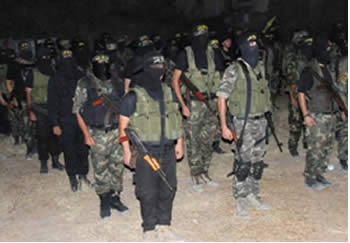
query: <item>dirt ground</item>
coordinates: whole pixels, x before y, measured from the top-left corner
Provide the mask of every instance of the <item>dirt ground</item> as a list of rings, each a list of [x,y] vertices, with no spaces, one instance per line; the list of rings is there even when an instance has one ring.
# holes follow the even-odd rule
[[[191,182],[186,158],[178,164],[178,189],[174,204],[172,225],[174,229],[188,241],[323,241],[348,241],[348,175],[340,168],[336,158],[336,146],[332,158],[332,163],[336,165],[336,169],[326,175],[335,185],[322,191],[312,191],[304,186],[302,173],[304,168],[305,151],[300,147],[300,156],[296,159],[290,156],[287,149],[288,130],[287,119],[287,111],[285,102],[279,102],[281,109],[275,113],[278,136],[284,144],[284,152],[280,153],[271,136],[266,161],[271,166],[265,170],[261,185],[261,197],[273,207],[270,212],[251,211],[251,219],[247,221],[235,216],[235,201],[232,195],[232,179],[226,178],[226,174],[231,170],[233,156],[227,143],[221,146],[228,152],[223,155],[215,154],[210,171],[211,176],[220,184],[219,188],[206,188],[202,194],[196,194],[191,191]],[[50,169],[49,174],[39,175],[39,163],[38,159],[24,160],[24,146],[12,147],[13,141],[7,137],[0,140],[0,195],[0,241],[98,241],[142,241],[141,218],[139,204],[134,195],[134,187],[131,183],[131,175],[129,171],[125,172],[122,199],[130,209],[128,214],[122,215],[114,211],[109,219],[101,220],[99,216],[99,201],[94,191],[84,185],[81,192],[72,193],[65,173]],[[93,178],[92,168],[90,168],[89,179]]]

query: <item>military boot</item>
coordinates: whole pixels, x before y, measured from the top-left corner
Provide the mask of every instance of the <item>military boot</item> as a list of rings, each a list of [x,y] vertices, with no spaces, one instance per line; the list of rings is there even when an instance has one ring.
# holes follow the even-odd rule
[[[128,207],[126,206],[121,202],[119,194],[115,194],[117,195],[112,196],[110,206],[112,209],[116,209],[119,212],[123,214],[126,214],[128,211]]]
[[[306,177],[305,180],[305,185],[313,190],[321,190],[325,188],[325,186],[320,183],[315,179],[314,178]]]
[[[74,193],[75,192],[79,189],[79,183],[75,175],[73,176],[69,176],[69,180],[71,189]]]
[[[248,209],[248,202],[246,198],[244,197],[240,197],[236,199],[236,204],[237,216],[238,216],[244,219],[250,219],[250,215]]]
[[[47,174],[48,172],[47,160],[41,160],[40,163],[40,174]]]
[[[220,185],[218,183],[214,182],[208,174],[208,172],[204,173],[201,176],[202,180],[205,181],[206,184],[204,184],[210,187],[216,188]]]
[[[78,176],[80,188],[83,182],[84,183],[88,186],[88,187],[93,188],[94,186],[93,182],[92,184],[91,182],[87,177],[87,175],[80,175]]]
[[[262,203],[264,202],[255,195],[256,194],[251,193],[246,197],[249,204],[251,206],[258,210],[267,211],[271,210],[271,206],[266,204],[267,203]]]
[[[158,240],[162,242],[184,242],[184,238],[172,230],[170,226],[168,225],[157,225],[158,236]]]
[[[346,160],[340,160],[340,162],[341,166],[344,171],[348,171],[348,161]]]
[[[224,154],[225,152],[225,151],[221,149],[220,145],[220,141],[214,141],[212,145],[213,151],[219,154]]]
[[[52,167],[53,169],[57,169],[61,171],[65,168],[64,167],[59,161],[59,156],[57,155],[53,155],[52,158]]]
[[[298,157],[299,155],[299,154],[296,148],[292,148],[294,149],[290,149],[289,151],[292,157]]]
[[[109,192],[107,193],[99,194],[100,202],[100,216],[102,219],[106,217],[110,217],[111,215],[111,206],[110,208],[111,200],[111,193]]]
[[[316,181],[326,186],[330,186],[333,184],[327,180],[323,175],[320,174],[316,176]]]
[[[20,136],[14,136],[14,144],[15,146],[20,144]]]

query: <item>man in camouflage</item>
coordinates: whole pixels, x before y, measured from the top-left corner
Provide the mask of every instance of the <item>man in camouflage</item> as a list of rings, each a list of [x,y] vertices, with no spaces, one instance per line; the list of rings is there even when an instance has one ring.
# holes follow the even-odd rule
[[[303,134],[303,145],[306,150],[307,147],[305,135],[305,127],[303,123],[303,120],[301,111],[297,101],[297,89],[296,84],[300,77],[301,73],[304,68],[308,63],[312,57],[312,38],[308,38],[302,34],[304,32],[297,32],[294,37],[292,41],[295,48],[294,53],[290,53],[287,63],[287,77],[289,96],[288,112],[289,132],[288,147],[290,154],[294,157],[299,156],[298,149],[298,143],[302,134]]]
[[[328,166],[333,143],[336,115],[335,102],[331,99],[332,95],[331,91],[324,85],[324,81],[333,85],[336,76],[334,71],[329,68],[330,60],[329,50],[330,50],[328,40],[326,36],[320,35],[315,38],[313,44],[313,49],[314,57],[311,61],[309,66],[304,69],[297,84],[298,92],[298,100],[303,116],[306,129],[308,149],[306,156],[306,163],[304,173],[306,186],[314,190],[321,190],[332,184],[323,176]]]
[[[122,149],[119,143],[118,120],[116,111],[112,110],[110,105],[100,97],[104,94],[110,97],[114,101],[120,99],[123,88],[117,86],[121,83],[112,77],[109,71],[109,56],[101,53],[94,56],[92,60],[92,73],[90,70],[86,76],[79,80],[75,93],[72,111],[76,115],[79,126],[84,135],[85,143],[90,146],[91,156],[91,161],[94,169],[95,181],[95,190],[100,199],[100,216],[103,218],[111,216],[111,208],[123,213],[127,213],[128,209],[120,200],[120,194],[123,189],[123,174],[124,170]]]
[[[224,71],[224,64],[219,50],[212,48],[208,43],[208,27],[205,25],[198,25],[194,27],[192,44],[179,53],[176,64],[176,68],[173,75],[172,84],[178,99],[181,105],[182,113],[186,117],[185,128],[185,141],[187,149],[187,157],[193,182],[192,189],[196,192],[203,192],[203,183],[217,188],[218,184],[212,181],[208,174],[213,152],[212,145],[218,124],[216,114],[212,114],[206,105],[191,93],[189,99],[185,101],[182,94],[180,86],[180,78],[183,72],[192,82],[207,99],[212,110],[216,110],[216,97],[215,93],[221,77],[220,71]]]
[[[337,120],[336,129],[337,127],[336,135],[336,139],[338,143],[338,158],[341,166],[346,172],[348,169],[348,118],[341,113],[337,113]],[[339,64],[338,71],[339,73],[336,84],[340,92],[340,94],[346,106],[347,106],[348,94],[348,55],[341,57]]]
[[[248,205],[260,210],[268,210],[271,208],[262,202],[257,196],[260,190],[260,183],[265,165],[264,162],[264,155],[266,151],[265,136],[267,123],[264,114],[271,110],[270,94],[265,74],[265,70],[263,62],[259,60],[259,48],[256,40],[256,36],[247,33],[241,36],[239,46],[242,56],[226,69],[217,91],[218,100],[217,103],[219,111],[220,122],[223,138],[232,141],[234,137],[232,129],[234,127],[236,134],[240,137],[235,142],[233,148],[235,152],[233,187],[233,194],[236,200],[237,210],[237,215],[245,219],[249,219]],[[233,117],[233,126],[229,130],[226,118],[227,112],[226,101],[228,101],[228,107]],[[251,83],[251,90],[249,90],[247,83]],[[246,107],[248,102],[250,102],[250,107]]]

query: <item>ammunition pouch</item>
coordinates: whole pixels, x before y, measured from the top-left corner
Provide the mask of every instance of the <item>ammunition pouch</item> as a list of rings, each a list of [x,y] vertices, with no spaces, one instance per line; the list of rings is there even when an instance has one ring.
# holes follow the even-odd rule
[[[241,162],[237,160],[236,160],[234,164],[234,173],[236,177],[239,182],[243,181],[248,177],[250,170],[251,166],[251,162]]]
[[[265,167],[265,165],[263,161],[258,161],[260,162],[257,162],[252,165],[253,169],[251,173],[251,175],[254,179],[259,180],[262,178],[263,171]]]

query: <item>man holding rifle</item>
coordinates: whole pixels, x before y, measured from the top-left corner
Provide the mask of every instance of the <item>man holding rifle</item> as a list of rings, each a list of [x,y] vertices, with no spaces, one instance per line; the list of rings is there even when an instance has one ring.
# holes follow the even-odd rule
[[[177,181],[176,176],[176,159],[183,157],[183,129],[181,112],[179,112],[178,105],[170,87],[161,82],[161,78],[164,73],[164,57],[157,52],[152,51],[145,54],[143,65],[143,70],[140,75],[141,81],[131,89],[123,98],[121,105],[120,123],[119,127],[120,131],[120,142],[123,146],[124,156],[124,162],[127,166],[132,167],[130,162],[131,156],[129,140],[138,150],[138,156],[136,161],[135,186],[135,194],[140,202],[144,237],[145,241],[179,241],[183,239],[173,232],[170,227],[171,222],[173,201],[175,197]],[[128,129],[132,129],[135,133],[130,133]]]
[[[322,190],[332,184],[323,176],[327,168],[333,145],[335,124],[336,122],[336,113],[339,107],[344,119],[347,117],[347,108],[335,88],[335,71],[329,68],[330,60],[329,52],[330,48],[327,35],[320,35],[315,37],[313,46],[314,52],[314,57],[306,68],[305,67],[298,82],[298,99],[306,127],[307,140],[308,148],[306,156],[306,163],[304,173],[306,186],[314,190]]]
[[[260,183],[265,165],[263,160],[266,149],[265,141],[267,121],[264,115],[271,110],[270,92],[267,81],[265,77],[265,70],[263,62],[259,60],[259,50],[256,35],[248,33],[242,35],[238,43],[241,54],[241,56],[226,69],[223,78],[220,83],[217,93],[218,98],[217,102],[223,138],[231,141],[235,140],[234,146],[235,156],[233,172],[234,176],[233,181],[233,193],[236,200],[237,210],[237,215],[245,219],[249,219],[249,214],[248,207],[251,206],[259,210],[269,210],[271,207],[263,203],[257,196],[260,190]],[[233,116],[233,124],[228,124],[226,120],[227,107]],[[225,104],[228,100],[228,105]]]
[[[209,169],[213,152],[212,144],[218,124],[217,117],[215,113],[216,109],[216,90],[221,78],[220,72],[224,71],[224,62],[221,53],[208,45],[208,27],[205,25],[196,25],[193,30],[193,37],[191,45],[186,47],[184,51],[180,52],[177,58],[175,71],[173,75],[172,84],[181,106],[182,113],[186,118],[185,129],[186,135],[187,157],[193,182],[192,188],[194,192],[203,192],[203,183],[210,186],[217,187],[217,183],[213,182],[209,175]],[[205,102],[195,94],[192,90],[187,93],[186,102],[183,97],[180,86],[181,79],[181,75],[185,75],[204,97]],[[210,110],[206,103],[209,103]]]

